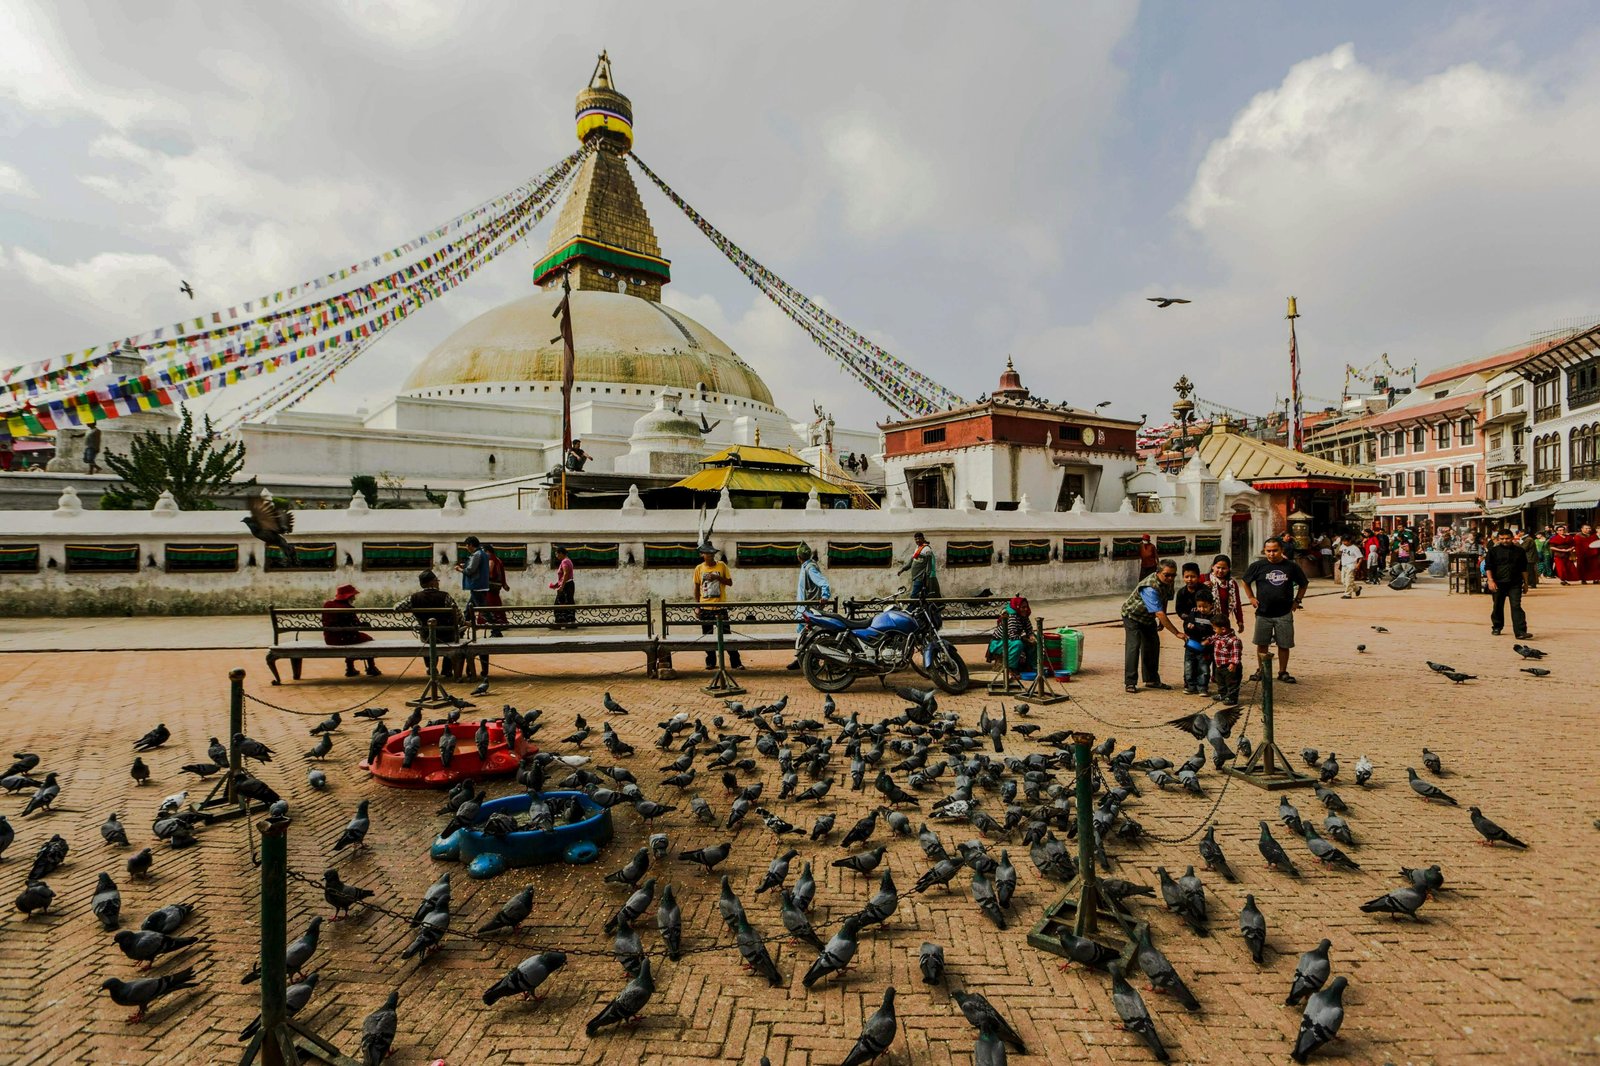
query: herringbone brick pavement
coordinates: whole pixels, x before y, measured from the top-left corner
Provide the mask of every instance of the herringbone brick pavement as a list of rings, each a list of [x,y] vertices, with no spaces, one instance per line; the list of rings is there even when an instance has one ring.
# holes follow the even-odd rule
[[[335,680],[314,663],[306,683],[270,689],[255,658],[232,652],[11,654],[0,658],[0,702],[8,745],[40,753],[64,786],[55,812],[17,819],[27,793],[0,799],[18,834],[0,866],[7,910],[0,929],[0,1060],[17,1063],[206,1063],[234,1061],[258,991],[238,982],[258,946],[258,882],[242,821],[211,827],[185,852],[157,843],[152,878],[134,882],[96,830],[108,811],[120,811],[136,847],[154,843],[148,825],[161,796],[205,791],[177,767],[203,758],[207,737],[226,733],[227,669],[244,665],[249,692],[310,714],[305,718],[250,705],[247,731],[280,752],[260,774],[292,802],[291,867],[317,878],[358,799],[372,800],[371,851],[336,861],[344,878],[407,913],[444,868],[454,872],[454,928],[476,928],[521,884],[536,885],[534,919],[494,945],[453,937],[426,963],[398,959],[412,931],[375,912],[325,927],[315,966],[323,982],[301,1020],[353,1051],[361,1020],[394,987],[403,997],[395,1063],[673,1063],[705,1060],[798,1065],[840,1062],[888,983],[897,986],[901,1033],[888,1059],[896,1064],[970,1062],[973,1035],[944,988],[922,986],[915,956],[924,939],[945,946],[949,987],[983,990],[1043,1060],[1101,1063],[1149,1061],[1143,1045],[1118,1029],[1103,975],[1057,969],[1058,959],[1026,946],[1026,931],[1061,887],[1041,879],[1020,842],[1009,846],[1020,880],[1010,928],[1001,933],[977,912],[959,875],[953,889],[906,898],[886,928],[863,938],[854,969],[807,992],[799,981],[814,954],[775,943],[783,987],[748,976],[716,914],[717,880],[671,859],[654,871],[676,887],[687,943],[727,946],[655,966],[659,990],[638,1024],[585,1038],[582,1024],[626,982],[611,958],[577,956],[547,983],[548,1000],[482,1005],[482,990],[537,946],[609,949],[602,925],[626,891],[601,882],[656,830],[669,833],[673,852],[731,837],[690,817],[687,795],[701,794],[725,817],[730,802],[712,771],[680,798],[660,786],[654,723],[682,709],[707,720],[725,710],[698,691],[704,675],[649,683],[622,656],[516,660],[503,664],[543,676],[499,674],[481,709],[543,707],[547,724],[538,739],[553,750],[576,714],[611,722],[639,753],[626,761],[650,796],[683,807],[647,828],[625,807],[614,812],[618,836],[593,866],[521,869],[484,883],[428,859],[440,795],[387,790],[356,769],[369,726],[348,717],[327,763],[328,792],[309,790],[302,753],[318,715],[371,696],[373,682]],[[1293,755],[1307,745],[1338,752],[1360,873],[1322,870],[1276,820],[1277,795],[1234,784],[1217,810],[1217,837],[1242,879],[1234,886],[1206,873],[1214,934],[1201,940],[1149,900],[1140,910],[1206,1009],[1190,1015],[1157,994],[1145,995],[1176,1062],[1286,1062],[1300,1012],[1282,1005],[1298,953],[1329,936],[1335,972],[1350,976],[1346,1024],[1325,1059],[1354,1063],[1556,1063],[1600,1058],[1600,910],[1594,889],[1599,739],[1595,722],[1600,596],[1588,589],[1543,588],[1527,604],[1552,676],[1536,680],[1485,623],[1486,597],[1448,597],[1434,589],[1309,601],[1293,666],[1302,683],[1279,688],[1279,744]],[[194,901],[196,946],[162,961],[156,973],[196,965],[202,988],[160,1002],[145,1025],[130,1026],[97,985],[132,968],[87,910],[102,868],[121,886],[125,928],[167,902]],[[1115,629],[1090,631],[1087,672],[1068,687],[1075,700],[1030,712],[1043,731],[1080,727],[1180,762],[1194,745],[1174,729],[1139,729],[1204,704],[1180,693],[1121,692]],[[796,844],[819,881],[813,924],[824,933],[871,896],[877,881],[830,867],[840,835],[877,797],[846,790],[847,760],[839,750],[833,771],[842,778],[818,809],[839,814],[833,842]],[[775,894],[752,895],[779,843],[753,814],[736,832],[726,871],[762,933],[781,932]],[[1399,865],[1442,864],[1447,885],[1415,924],[1361,914],[1356,906],[1395,885]],[[1156,835],[1181,836],[1200,824],[1223,781],[1207,769],[1204,798],[1147,786],[1126,810]],[[48,879],[58,896],[51,914],[27,919],[9,906],[35,850],[54,831],[72,844],[67,863]],[[753,656],[746,703],[791,694],[790,714],[820,717],[820,699],[772,656]],[[1116,875],[1155,884],[1154,867],[1198,863],[1192,841],[1115,848]],[[1424,744],[1440,754],[1459,809],[1426,804],[1405,785]],[[1270,923],[1267,965],[1251,964],[1233,916],[1250,891]],[[161,720],[175,737],[149,761],[155,781],[138,789],[128,777],[132,740]],[[1306,872],[1298,881],[1264,869],[1254,846],[1263,817]],[[1464,808],[1474,802],[1533,848],[1480,848]],[[838,701],[868,719],[898,712],[899,700],[864,681]],[[895,840],[885,862],[904,891],[927,865],[913,840]],[[291,882],[291,936],[326,907],[315,887]],[[774,763],[741,780],[767,780],[767,805],[807,827],[817,805],[777,801]],[[1459,688],[1422,667],[1427,658],[1481,675]],[[1363,752],[1378,766],[1372,788],[1356,788],[1352,768]],[[376,701],[396,709],[420,684],[413,675]],[[936,825],[948,847],[978,835],[969,826]],[[986,696],[942,700],[972,722]],[[619,719],[599,707],[605,688],[634,712]],[[1321,808],[1308,789],[1288,795],[1320,824]],[[652,916],[639,924],[648,949],[659,945]],[[1013,733],[1007,753],[1038,748]],[[1176,680],[1177,646],[1167,646],[1166,669]],[[950,787],[945,775],[922,806]],[[596,738],[585,749],[609,764]]]

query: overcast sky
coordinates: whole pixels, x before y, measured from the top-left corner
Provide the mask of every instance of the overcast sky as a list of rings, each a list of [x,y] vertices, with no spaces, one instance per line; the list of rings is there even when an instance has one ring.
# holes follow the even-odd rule
[[[1600,246],[1600,10],[1590,3],[1090,4],[801,3],[535,4],[391,1],[95,4],[0,0],[0,364],[43,358],[240,301],[387,248],[517,184],[574,149],[573,101],[603,46],[636,112],[636,149],[671,185],[752,255],[907,361],[968,398],[991,389],[1009,353],[1036,394],[1155,421],[1171,403],[1170,382],[1186,372],[1202,397],[1261,412],[1288,390],[1284,296],[1298,295],[1305,393],[1337,398],[1346,362],[1445,365],[1600,315],[1594,250]],[[675,277],[665,301],[707,324],[759,369],[791,414],[823,401],[847,424],[865,425],[887,414],[761,297],[652,187],[640,189]],[[305,405],[337,411],[380,400],[432,347],[470,317],[524,293],[548,232],[542,225],[531,240],[392,333]],[[1161,312],[1143,298],[1160,293],[1194,300]],[[181,278],[198,291],[193,305],[176,291]]]

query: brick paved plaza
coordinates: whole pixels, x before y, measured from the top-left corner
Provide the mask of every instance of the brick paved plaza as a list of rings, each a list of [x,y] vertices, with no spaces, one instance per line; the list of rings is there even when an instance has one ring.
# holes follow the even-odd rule
[[[1438,587],[1309,600],[1293,665],[1301,684],[1280,687],[1280,745],[1337,751],[1361,873],[1321,870],[1276,819],[1278,796],[1235,783],[1221,801],[1216,834],[1241,879],[1235,886],[1206,873],[1213,934],[1200,940],[1153,900],[1137,908],[1205,1008],[1194,1015],[1152,992],[1144,995],[1175,1062],[1286,1062],[1301,1012],[1282,1005],[1298,954],[1328,936],[1336,973],[1350,977],[1343,1033],[1315,1061],[1358,1063],[1552,1063],[1600,1059],[1600,907],[1595,894],[1600,738],[1595,727],[1600,589],[1544,587],[1527,598],[1531,624],[1551,676],[1529,677],[1507,638],[1489,636],[1486,597],[1447,596]],[[630,808],[616,809],[617,838],[593,865],[516,871],[482,883],[427,858],[441,795],[386,789],[357,770],[370,727],[348,717],[327,766],[328,792],[306,785],[307,729],[317,720],[250,706],[247,731],[281,753],[260,775],[292,802],[291,867],[316,878],[358,799],[372,800],[371,850],[336,863],[346,882],[378,889],[385,904],[409,912],[443,869],[454,871],[453,928],[477,928],[523,883],[537,886],[532,921],[494,946],[453,937],[425,963],[398,958],[412,932],[375,912],[325,927],[314,965],[323,982],[301,1019],[353,1053],[362,1019],[394,988],[403,996],[395,1064],[756,1062],[838,1064],[890,983],[898,989],[901,1031],[886,1062],[970,1062],[974,1037],[947,989],[982,990],[1043,1062],[1150,1062],[1144,1045],[1118,1029],[1104,974],[1071,970],[1025,943],[1028,928],[1062,887],[1041,878],[1017,839],[1008,846],[1020,880],[1011,928],[1001,933],[978,912],[960,874],[951,891],[907,897],[885,929],[864,935],[854,969],[807,992],[799,981],[815,952],[780,945],[781,988],[748,975],[716,912],[717,881],[672,858],[653,871],[673,885],[684,912],[685,944],[726,943],[726,949],[655,963],[658,991],[638,1024],[585,1037],[582,1024],[627,981],[611,958],[576,956],[543,987],[549,999],[482,1005],[482,990],[537,947],[609,949],[602,925],[627,892],[600,880],[643,844],[648,832]],[[269,689],[259,653],[155,651],[0,655],[7,751],[37,751],[63,784],[55,812],[18,819],[28,791],[0,800],[18,835],[0,865],[7,909],[0,929],[1,1059],[14,1063],[218,1063],[238,1060],[237,1032],[255,1015],[257,986],[239,984],[256,950],[258,885],[241,820],[205,829],[193,850],[156,845],[152,878],[130,880],[123,850],[102,846],[97,826],[120,810],[135,848],[151,843],[150,818],[163,795],[200,786],[177,768],[205,758],[207,737],[226,734],[226,671],[245,666],[249,692],[315,715],[365,699],[379,686],[335,677],[335,664],[309,664],[306,682]],[[548,674],[542,680],[500,672],[481,710],[495,717],[503,703],[545,709],[542,745],[554,751],[579,712],[597,728],[586,749],[608,764],[597,730],[606,719],[639,751],[626,761],[649,796],[683,807],[650,826],[671,836],[673,853],[725,839],[724,830],[700,826],[661,779],[654,723],[682,710],[709,720],[724,709],[701,693],[698,670],[669,683],[647,682],[629,657],[506,663]],[[1086,673],[1068,687],[1076,701],[1033,710],[1042,732],[1079,727],[1181,762],[1196,745],[1174,729],[1141,729],[1204,703],[1180,692],[1123,694],[1119,629],[1089,631]],[[134,969],[88,911],[101,869],[121,886],[124,929],[166,903],[196,903],[187,930],[202,942],[157,964],[157,974],[196,965],[202,987],[158,1002],[147,1023],[131,1026],[98,985]],[[819,888],[812,922],[824,936],[875,891],[877,881],[831,867],[841,833],[879,797],[847,791],[848,759],[839,746],[832,769],[841,779],[821,808],[839,814],[831,842],[794,844],[814,864]],[[752,893],[780,844],[753,813],[735,833],[727,872],[759,931],[781,933],[776,896]],[[1181,836],[1200,823],[1223,779],[1207,767],[1204,799],[1147,785],[1125,810],[1155,834]],[[1442,864],[1446,887],[1413,924],[1360,913],[1357,905],[1396,886],[1399,866]],[[10,906],[35,851],[54,832],[70,841],[68,862],[48,878],[58,897],[50,914],[27,918]],[[751,657],[748,703],[790,694],[789,715],[821,718],[821,700],[773,654]],[[1193,843],[1115,847],[1115,875],[1154,885],[1159,864],[1177,873],[1198,859]],[[1457,808],[1426,804],[1405,783],[1424,745],[1440,754]],[[1265,967],[1252,964],[1233,916],[1251,891],[1270,925]],[[928,864],[914,841],[878,829],[898,887],[908,889]],[[1265,817],[1305,873],[1299,881],[1262,868],[1255,823]],[[129,779],[133,740],[162,721],[174,739],[149,757],[154,780],[140,789]],[[1532,849],[1480,848],[1465,808],[1475,803]],[[869,720],[899,712],[902,702],[865,681],[838,701]],[[943,944],[949,971],[942,989],[922,985],[916,955],[924,939]],[[290,935],[327,908],[315,887],[290,883]],[[771,759],[757,759],[769,806],[808,827],[813,805],[775,801],[778,774]],[[381,698],[396,725],[419,684],[416,670]],[[725,817],[730,802],[713,770],[691,787]],[[1423,667],[1428,658],[1481,676],[1459,687]],[[947,847],[978,836],[969,825],[935,823]],[[1354,762],[1364,752],[1377,765],[1372,788],[1354,785]],[[986,697],[942,700],[972,725]],[[618,719],[599,706],[606,688],[634,713]],[[1304,789],[1292,801],[1320,824],[1321,805]],[[1167,681],[1181,679],[1176,643],[1165,644]],[[950,789],[948,774],[922,795],[924,809]],[[658,946],[653,915],[639,924],[647,950]],[[1041,749],[1013,733],[1007,755]],[[204,645],[207,622],[180,623]]]

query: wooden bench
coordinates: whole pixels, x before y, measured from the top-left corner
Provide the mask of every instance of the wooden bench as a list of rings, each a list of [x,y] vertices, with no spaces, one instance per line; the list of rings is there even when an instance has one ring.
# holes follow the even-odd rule
[[[418,628],[416,618],[410,611],[391,608],[286,608],[269,607],[274,642],[266,654],[266,664],[276,685],[281,683],[277,662],[288,660],[294,680],[301,680],[303,662],[308,659],[412,658],[426,654],[428,647]],[[330,645],[324,642],[323,614],[350,615],[352,627],[371,634],[388,634],[360,644]],[[442,654],[461,653],[470,638],[468,630],[457,643],[438,645]]]
[[[798,624],[797,609],[804,607],[829,611],[837,610],[837,600],[805,602],[795,601],[726,601],[720,606],[728,612],[724,641],[726,649],[741,651],[791,649],[795,646]],[[676,602],[663,600],[661,604],[661,623],[657,655],[669,658],[674,651],[712,651],[716,644],[716,634],[703,632],[698,603],[691,601]]]
[[[478,608],[470,624],[470,646],[472,655],[487,655],[643,651],[649,676],[655,677],[657,639],[650,602],[637,603],[556,605],[547,604]]]

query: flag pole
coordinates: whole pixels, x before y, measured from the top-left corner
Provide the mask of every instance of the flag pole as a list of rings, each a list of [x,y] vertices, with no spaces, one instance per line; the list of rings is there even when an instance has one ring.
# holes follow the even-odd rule
[[[567,468],[566,459],[572,446],[571,397],[575,375],[575,352],[570,305],[571,288],[570,283],[570,264],[562,269],[562,299],[552,316],[560,319],[560,337],[552,339],[562,341],[562,441],[560,461],[560,478],[555,508],[562,509],[567,508]]]
[[[1296,296],[1288,296],[1287,316],[1290,326],[1290,343],[1289,347],[1291,382],[1290,399],[1290,414],[1288,430],[1289,446],[1296,451],[1303,450],[1303,414],[1295,321],[1298,317]]]

